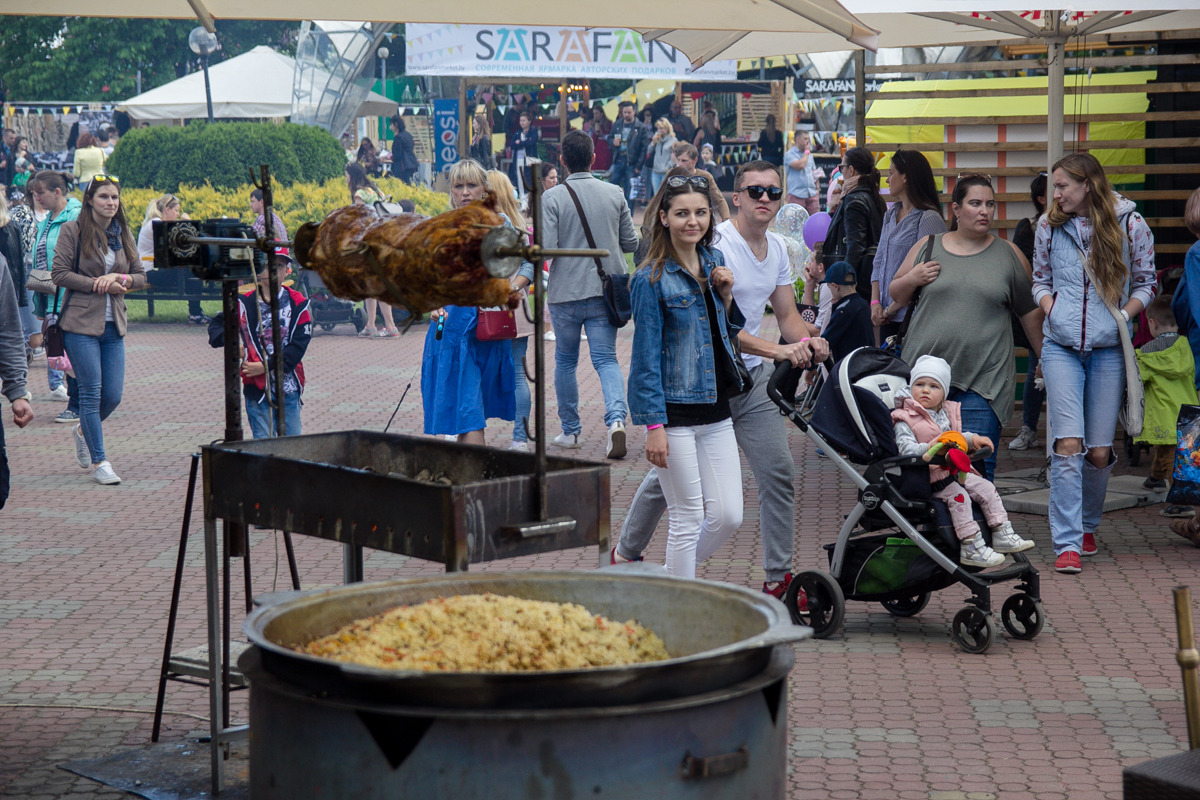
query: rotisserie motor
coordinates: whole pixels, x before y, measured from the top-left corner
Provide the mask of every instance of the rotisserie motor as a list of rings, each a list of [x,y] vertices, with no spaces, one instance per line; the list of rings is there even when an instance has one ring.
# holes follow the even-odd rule
[[[493,307],[507,304],[512,290],[509,280],[490,276],[480,258],[481,242],[490,229],[504,224],[489,198],[430,218],[410,213],[380,218],[366,206],[354,205],[335,210],[318,224],[306,223],[295,234],[295,252],[301,264],[317,272],[334,296],[354,300],[375,298],[402,305],[418,315],[447,305]]]

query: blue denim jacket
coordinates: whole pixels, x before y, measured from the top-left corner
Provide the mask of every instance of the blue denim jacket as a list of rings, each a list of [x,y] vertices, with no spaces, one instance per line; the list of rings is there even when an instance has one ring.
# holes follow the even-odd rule
[[[634,334],[628,393],[632,422],[639,425],[666,424],[666,403],[713,403],[717,401],[716,364],[706,305],[700,284],[676,261],[666,260],[659,281],[651,282],[651,268],[645,265],[635,273],[631,282]],[[734,302],[728,314],[718,296],[714,296],[718,319],[722,332],[721,343],[730,358],[738,358],[730,341],[741,330],[745,320]],[[723,253],[714,248],[700,250],[701,269],[706,280],[715,267],[724,265]]]

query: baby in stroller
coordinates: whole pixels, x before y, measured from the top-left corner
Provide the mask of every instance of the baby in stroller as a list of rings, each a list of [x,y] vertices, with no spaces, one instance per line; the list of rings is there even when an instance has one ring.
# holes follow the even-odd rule
[[[934,497],[944,501],[949,511],[955,532],[961,544],[960,560],[963,565],[978,567],[993,567],[1005,562],[1005,554],[1021,552],[1034,547],[1035,542],[1022,538],[1014,532],[1000,497],[992,483],[972,471],[953,472],[945,467],[930,466],[930,478]],[[950,365],[937,356],[923,355],[912,366],[908,391],[897,394],[897,408],[891,412],[899,455],[923,455],[936,445],[939,435],[954,431],[962,434],[970,451],[994,446],[989,438],[962,431],[960,404],[945,399],[951,379]],[[978,503],[992,532],[992,546],[988,546],[972,514],[971,499]]]

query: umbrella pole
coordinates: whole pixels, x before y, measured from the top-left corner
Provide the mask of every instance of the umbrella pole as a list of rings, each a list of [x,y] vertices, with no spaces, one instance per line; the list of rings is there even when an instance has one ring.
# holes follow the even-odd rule
[[[1047,38],[1048,85],[1047,98],[1047,173],[1062,156],[1064,148],[1064,92],[1065,70],[1065,37],[1060,33],[1061,20],[1055,15],[1053,34]]]

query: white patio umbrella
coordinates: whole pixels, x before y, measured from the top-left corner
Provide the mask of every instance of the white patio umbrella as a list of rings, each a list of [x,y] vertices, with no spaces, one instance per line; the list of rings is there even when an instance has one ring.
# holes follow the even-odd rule
[[[292,113],[292,97],[295,60],[266,46],[258,46],[248,52],[213,65],[209,70],[212,89],[214,118],[264,118],[287,117]],[[201,72],[194,73],[131,98],[116,106],[117,110],[127,112],[135,119],[149,121],[205,118],[207,114],[204,78]],[[389,115],[396,112],[397,103],[373,91],[359,109],[359,113],[365,115]]]
[[[639,27],[669,29],[692,21],[713,31],[743,30],[751,20],[756,30],[807,34],[831,31],[839,38],[873,49],[874,31],[861,24],[836,0],[616,0],[597,2],[547,2],[543,0],[509,0],[501,4],[477,0],[360,0],[346,10],[360,19],[381,22],[403,22],[592,27]],[[42,15],[177,18],[197,18],[211,30],[212,19],[266,19],[289,20],[322,19],[330,16],[330,4],[313,0],[168,0],[151,3],[140,0],[115,0],[101,5],[85,0],[39,0],[35,12]],[[29,14],[30,4],[15,0],[0,0],[0,14]]]
[[[1022,0],[1001,0],[987,3],[984,12],[971,0],[845,0],[845,6],[864,24],[879,31],[878,48],[912,47],[1016,39],[1044,41],[1048,48],[1048,109],[1063,108],[1065,66],[1064,45],[1071,38],[1116,31],[1128,32],[1200,29],[1200,0],[1147,0],[1147,6],[1129,11],[1130,0],[1088,0],[1089,12],[1068,10],[1021,11]],[[696,63],[718,60],[819,52],[847,49],[843,42],[826,34],[799,36],[769,31],[740,31],[736,29],[725,31],[670,30],[643,32],[643,38],[657,39],[678,48]],[[1048,163],[1054,163],[1062,154],[1063,115],[1048,114]]]

